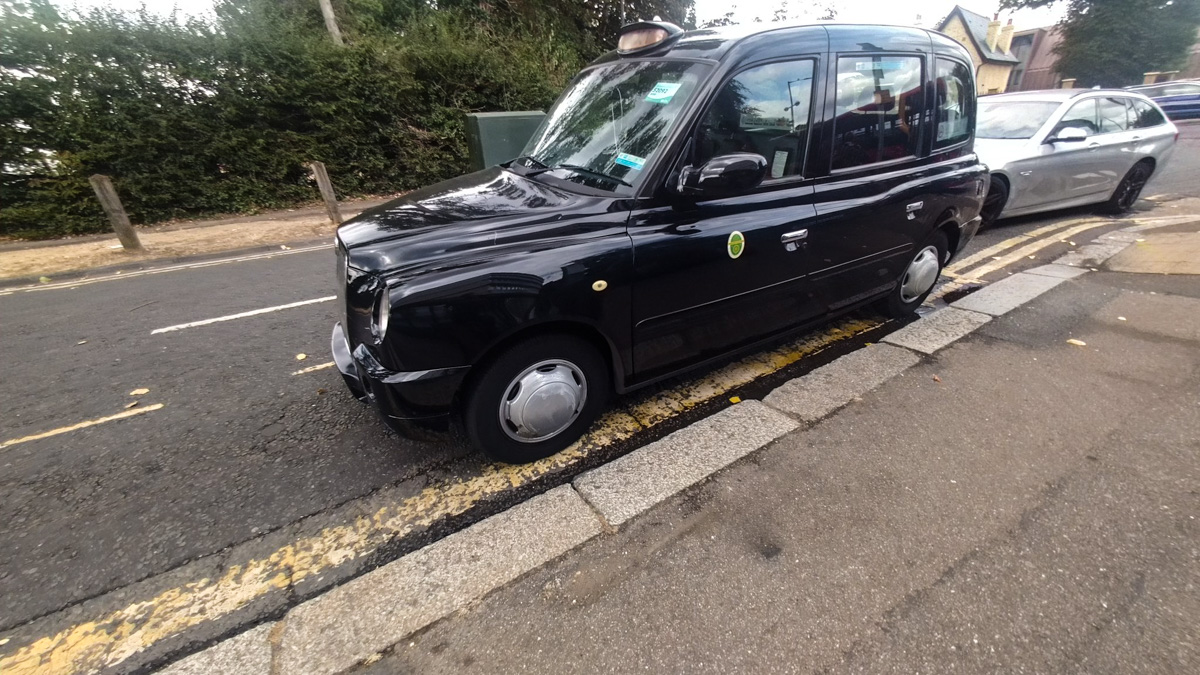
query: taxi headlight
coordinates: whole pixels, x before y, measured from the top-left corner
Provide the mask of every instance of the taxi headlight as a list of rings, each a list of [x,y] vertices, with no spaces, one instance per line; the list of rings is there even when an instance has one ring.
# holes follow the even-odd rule
[[[377,300],[372,319],[372,333],[377,340],[383,341],[387,330],[390,314],[390,296],[386,288],[380,294]]]

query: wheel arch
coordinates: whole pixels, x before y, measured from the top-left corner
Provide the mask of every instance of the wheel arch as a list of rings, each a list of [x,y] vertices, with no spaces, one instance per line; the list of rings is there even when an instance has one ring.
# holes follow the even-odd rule
[[[501,354],[514,345],[536,336],[550,334],[570,335],[583,339],[594,347],[604,360],[609,370],[609,376],[615,391],[624,391],[624,373],[620,365],[622,361],[617,345],[595,325],[582,320],[565,318],[549,320],[522,326],[501,338],[488,347],[476,360],[455,397],[455,409],[461,404],[463,394],[473,386],[482,372]]]

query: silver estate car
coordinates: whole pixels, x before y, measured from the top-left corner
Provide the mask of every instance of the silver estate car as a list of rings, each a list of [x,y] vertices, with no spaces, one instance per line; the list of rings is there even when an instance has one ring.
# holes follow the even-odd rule
[[[1151,175],[1168,159],[1178,138],[1178,131],[1154,102],[1142,95],[1123,90],[1048,90],[995,95],[979,99],[975,152],[991,171],[990,186],[982,214],[984,227],[1001,218],[1098,203],[1108,212],[1122,212],[1131,208]]]

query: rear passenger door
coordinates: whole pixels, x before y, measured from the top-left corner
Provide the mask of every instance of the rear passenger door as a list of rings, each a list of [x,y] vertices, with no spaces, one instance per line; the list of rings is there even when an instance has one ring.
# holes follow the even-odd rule
[[[1100,130],[1095,139],[1099,146],[1101,176],[1105,179],[1098,192],[1102,195],[1111,194],[1135,161],[1134,154],[1136,132],[1131,131],[1129,104],[1127,98],[1115,96],[1106,96],[1097,99],[1097,123]]]
[[[814,279],[827,310],[834,311],[882,293],[895,284],[907,262],[907,257],[927,230],[928,181],[920,180],[918,165],[926,154],[929,101],[927,97],[927,57],[922,53],[844,51],[859,46],[846,40],[841,53],[834,54],[828,72],[826,138],[819,161],[825,162],[825,176],[815,181],[816,216],[808,232]]]

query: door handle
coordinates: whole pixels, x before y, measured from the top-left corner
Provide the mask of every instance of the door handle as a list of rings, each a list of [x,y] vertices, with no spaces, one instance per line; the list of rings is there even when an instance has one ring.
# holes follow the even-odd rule
[[[917,202],[911,203],[906,206],[907,220],[914,220],[916,217],[916,212],[923,208],[924,204],[922,200]]]
[[[1099,143],[1092,143],[1088,145],[1088,149],[1091,150],[1095,150],[1099,148],[1101,144]]]
[[[804,229],[782,234],[781,242],[789,253],[797,250],[802,242],[808,237],[808,230]]]

